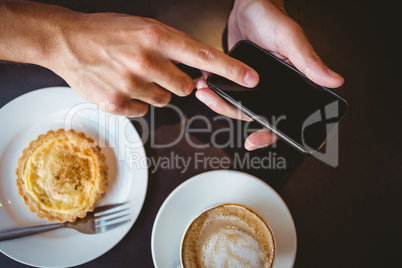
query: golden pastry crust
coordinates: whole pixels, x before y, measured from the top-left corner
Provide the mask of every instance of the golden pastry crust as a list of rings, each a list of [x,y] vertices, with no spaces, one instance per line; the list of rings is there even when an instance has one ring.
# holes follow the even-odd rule
[[[71,222],[75,221],[77,217],[82,218],[86,216],[87,212],[93,210],[96,203],[100,201],[106,189],[107,175],[107,166],[105,163],[105,158],[100,149],[91,138],[87,138],[84,133],[77,133],[73,130],[66,131],[60,128],[57,132],[51,131],[44,135],[40,135],[37,139],[31,142],[28,148],[24,149],[22,156],[18,161],[18,167],[15,172],[17,176],[16,184],[18,187],[18,194],[23,197],[24,204],[28,206],[31,212],[35,212],[40,219],[45,218],[50,222],[56,220],[60,222],[70,221]]]

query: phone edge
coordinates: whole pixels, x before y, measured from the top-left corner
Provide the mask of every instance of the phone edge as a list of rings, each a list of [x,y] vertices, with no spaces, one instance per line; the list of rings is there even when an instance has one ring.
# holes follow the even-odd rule
[[[217,74],[210,73],[206,79],[208,87],[211,89],[230,103],[241,110],[262,126],[265,127],[277,135],[281,138],[286,142],[291,145],[302,153],[308,155],[313,155],[319,152],[323,147],[334,135],[339,129],[339,127],[344,120],[350,109],[349,103],[343,98],[327,88],[323,86],[319,85],[312,81],[303,73],[296,68],[288,64],[266,50],[262,48],[256,44],[248,40],[240,40],[233,46],[227,54],[230,56],[230,53],[238,46],[243,43],[246,43],[253,46],[282,64],[296,72],[300,75],[309,80],[309,82],[313,83],[327,92],[331,94],[341,101],[346,105],[346,110],[343,116],[340,118],[338,127],[333,130],[329,133],[327,133],[327,138],[316,150],[312,151],[309,150],[282,132],[276,129],[266,122],[262,120],[254,113],[245,107],[240,104],[235,100],[228,95],[223,91],[217,88],[210,82],[210,77]]]

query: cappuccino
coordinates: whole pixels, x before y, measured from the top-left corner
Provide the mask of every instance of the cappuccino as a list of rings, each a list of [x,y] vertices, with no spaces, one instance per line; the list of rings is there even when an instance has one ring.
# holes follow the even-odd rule
[[[185,233],[182,243],[181,255],[183,267],[187,268],[196,267],[272,267],[275,253],[275,244],[272,232],[265,220],[252,210],[241,205],[233,204],[224,204],[213,208],[203,213],[192,222]]]

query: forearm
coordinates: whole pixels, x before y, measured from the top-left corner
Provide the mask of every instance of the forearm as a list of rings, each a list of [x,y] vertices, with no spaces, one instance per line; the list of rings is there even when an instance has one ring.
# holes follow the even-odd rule
[[[194,81],[174,64],[179,62],[192,67],[215,73],[244,86],[253,87],[258,83],[258,74],[248,66],[213,48],[199,42],[179,31],[152,19],[113,13],[99,13],[87,14],[75,12],[60,7],[29,2],[13,3],[4,3],[0,1],[0,59],[5,60],[36,64],[50,69],[61,77],[84,98],[97,104],[102,104],[101,109],[116,114],[130,116],[144,115],[148,110],[149,104],[161,107],[169,103],[172,93],[181,96],[188,96],[194,88]]]
[[[65,25],[74,18],[75,12],[61,7],[25,1],[21,2],[14,2],[0,1],[0,60],[12,61],[17,62],[35,64],[50,68],[53,61],[63,42],[62,25]]]

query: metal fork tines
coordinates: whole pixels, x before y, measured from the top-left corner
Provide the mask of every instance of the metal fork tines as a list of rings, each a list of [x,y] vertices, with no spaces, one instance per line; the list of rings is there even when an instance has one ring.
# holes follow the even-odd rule
[[[118,204],[108,205],[95,208],[94,211],[87,213],[86,217],[82,219],[78,219],[74,222],[56,223],[26,227],[0,231],[0,241],[3,241],[45,232],[61,228],[72,228],[80,232],[87,234],[96,234],[105,232],[114,229],[130,221],[129,207],[127,203],[122,203]]]
[[[91,216],[93,215],[96,231],[96,233],[101,233],[113,229],[130,221],[130,213],[128,213],[129,207],[121,208],[120,207],[128,203],[123,203],[121,204],[112,205],[101,207],[95,209]],[[117,210],[114,208],[120,208]]]

